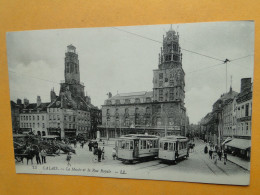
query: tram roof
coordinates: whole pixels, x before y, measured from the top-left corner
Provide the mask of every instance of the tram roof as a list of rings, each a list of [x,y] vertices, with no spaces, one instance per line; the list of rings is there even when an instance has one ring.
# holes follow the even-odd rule
[[[168,141],[171,140],[177,140],[175,141],[180,140],[188,140],[188,138],[183,136],[178,136],[172,135],[174,136],[168,136],[160,139],[165,141],[168,140]]]
[[[151,135],[137,134],[129,134],[127,135],[122,136],[118,139],[133,139],[148,138],[159,138],[159,136]]]

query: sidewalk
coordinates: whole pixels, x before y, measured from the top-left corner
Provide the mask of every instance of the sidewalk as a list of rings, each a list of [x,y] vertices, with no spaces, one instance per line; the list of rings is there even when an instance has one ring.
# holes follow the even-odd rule
[[[250,161],[247,161],[238,157],[230,155],[227,156],[228,161],[229,161],[243,168],[244,169],[248,170],[249,172],[250,170]]]

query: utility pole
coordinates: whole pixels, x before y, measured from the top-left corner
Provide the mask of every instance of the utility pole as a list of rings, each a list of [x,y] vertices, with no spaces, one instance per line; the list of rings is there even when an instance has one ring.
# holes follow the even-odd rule
[[[227,63],[231,61],[229,59],[225,59],[223,63],[226,65],[226,94],[227,92]]]

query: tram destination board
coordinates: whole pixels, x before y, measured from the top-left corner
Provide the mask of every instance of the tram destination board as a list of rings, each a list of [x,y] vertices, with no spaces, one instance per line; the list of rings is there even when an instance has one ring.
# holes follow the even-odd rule
[[[10,101],[12,116],[12,127],[14,154],[16,173],[73,175],[158,180],[194,182],[239,185],[249,185],[251,151],[253,80],[254,58],[254,21],[230,21],[187,24],[177,24],[67,29],[8,32],[6,36],[10,91]]]

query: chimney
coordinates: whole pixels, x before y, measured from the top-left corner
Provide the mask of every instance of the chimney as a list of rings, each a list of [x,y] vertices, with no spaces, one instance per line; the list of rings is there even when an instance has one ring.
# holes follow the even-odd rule
[[[22,100],[21,99],[17,99],[17,104],[20,105],[22,104]]]
[[[41,100],[40,96],[37,96],[37,107],[41,104]]]
[[[251,78],[242,78],[241,81],[241,87],[240,91],[241,93],[246,91],[250,91],[251,89]]]
[[[27,107],[29,104],[29,100],[26,98],[24,98],[24,107]]]
[[[110,99],[112,97],[112,93],[110,91],[108,96],[109,96]]]
[[[50,98],[51,102],[54,102],[56,98],[56,92],[55,94],[54,89],[52,89],[50,93]]]

